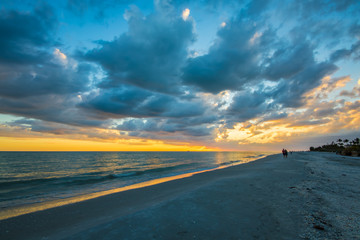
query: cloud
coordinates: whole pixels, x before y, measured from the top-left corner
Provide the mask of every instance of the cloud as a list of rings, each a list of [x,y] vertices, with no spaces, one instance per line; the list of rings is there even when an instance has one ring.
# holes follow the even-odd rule
[[[187,63],[183,70],[183,83],[196,86],[202,91],[214,93],[218,93],[224,90],[238,90],[242,89],[243,85],[255,80],[259,78],[261,56],[267,50],[262,47],[269,36],[273,34],[266,30],[259,39],[253,45],[249,42],[258,31],[252,22],[243,19],[239,17],[230,22],[218,31],[218,37],[209,50],[208,54],[193,58],[188,59]]]
[[[341,60],[350,58],[352,55],[356,61],[360,59],[360,40],[356,42],[349,48],[351,49],[339,49],[333,52],[330,56],[330,61],[335,62]]]
[[[182,16],[182,17],[185,22],[188,18],[190,14],[190,11],[187,7],[184,11],[183,9]]]
[[[336,78],[329,76],[325,76],[322,80],[321,85],[318,87],[312,90],[309,94],[318,99],[322,99],[327,98],[329,93],[331,93],[335,90],[343,87],[347,85],[346,84],[352,80],[350,77],[351,76],[334,77]]]
[[[351,102],[345,102],[344,100],[328,101],[320,100],[307,102],[307,105],[299,111],[292,111],[284,118],[264,120],[262,116],[235,125],[234,128],[227,128],[224,132],[220,133],[219,139],[223,138],[223,140],[230,141],[239,141],[239,144],[262,144],[277,143],[290,144],[295,141],[297,143],[293,145],[298,147],[299,139],[308,139],[317,136],[326,136],[330,134],[344,134],[344,132],[357,131],[360,129],[356,124],[360,117],[358,110],[360,105],[359,101]],[[309,147],[306,143],[305,146]]]
[[[355,37],[360,38],[360,24],[356,23],[354,23],[349,29],[349,34],[353,37]]]
[[[8,124],[15,128],[30,129],[33,134],[47,133],[70,136],[72,131],[75,135],[106,139],[106,135],[100,132],[107,130],[113,139],[121,137],[159,139],[179,141],[201,141],[210,145],[216,132],[225,141],[238,141],[242,143],[279,142],[292,136],[302,136],[301,126],[305,135],[319,127],[323,133],[341,130],[340,122],[348,130],[356,127],[359,91],[357,86],[351,90],[353,75],[344,76],[335,72],[344,65],[342,60],[350,61],[353,66],[360,58],[359,25],[356,14],[360,8],[359,1],[309,1],[285,2],[276,0],[268,1],[198,1],[156,0],[152,5],[138,1],[124,13],[120,6],[128,5],[130,1],[67,0],[67,9],[86,20],[85,22],[65,20],[61,14],[64,9],[64,3],[52,3],[56,8],[44,6],[27,11],[2,8],[0,18],[0,30],[3,34],[0,38],[0,112],[30,118]],[[61,42],[61,35],[71,28],[66,23],[87,24],[90,18],[103,19],[108,13],[125,18],[128,28],[120,29],[118,35],[112,41],[106,36],[99,36],[97,48],[72,51],[69,42]],[[217,29],[216,37],[206,51],[198,51],[197,34],[206,34],[208,29],[198,29],[209,16],[218,16],[206,27]],[[328,100],[336,95],[337,99],[351,97],[351,103],[344,100]],[[90,136],[88,128],[94,129],[94,136]],[[65,24],[59,24],[58,15]]]
[[[91,71],[91,66],[86,63],[80,63],[76,66],[65,64],[57,64],[53,62],[54,58],[50,58],[48,61],[41,64],[0,65],[0,112],[20,116],[73,125],[102,125],[101,121],[95,120],[88,114],[77,108],[76,105],[83,100],[79,98],[84,92],[89,90],[89,75]]]
[[[76,95],[67,94],[63,95],[50,94],[50,95],[31,96],[24,98],[16,99],[0,98],[0,113],[26,117],[29,118],[42,120],[51,122],[60,123],[76,126],[97,126],[106,125],[106,119],[84,111],[76,107],[76,104],[80,102]]]
[[[182,88],[179,81],[180,69],[186,59],[188,54],[187,49],[188,45],[193,42],[195,38],[192,21],[184,21],[179,17],[174,16],[169,13],[157,12],[145,17],[138,12],[140,11],[129,10],[128,16],[132,16],[128,19],[129,28],[128,32],[121,35],[114,40],[109,42],[100,42],[100,47],[86,52],[84,56],[87,60],[100,64],[105,71],[108,77],[100,86],[102,88],[113,88],[125,83],[149,90],[167,93],[182,93]]]
[[[129,132],[130,135],[135,136],[144,136],[145,133],[148,138],[158,139],[160,134],[162,139],[174,139],[178,138],[185,139],[189,136],[194,137],[203,137],[211,135],[214,128],[206,125],[208,124],[202,124],[188,125],[183,122],[170,119],[152,118],[154,119],[126,119],[122,124],[117,125],[116,129]]]
[[[305,69],[293,77],[289,79],[282,79],[277,87],[272,94],[275,103],[280,104],[284,107],[288,107],[295,108],[304,105],[305,98],[304,94],[308,92],[321,84],[321,80],[322,78],[335,72],[338,68],[337,66],[331,63],[325,62],[315,63],[309,66]]]
[[[41,63],[49,57],[50,53],[45,49],[54,45],[53,35],[57,22],[54,16],[54,13],[51,7],[44,5],[40,8],[35,9],[33,13],[21,12],[13,10],[6,11],[5,9],[1,10],[0,19],[0,29],[1,35],[0,42],[0,64],[18,64]]]
[[[320,120],[303,120],[297,121],[293,123],[290,124],[289,127],[300,127],[316,125],[326,124],[327,123],[331,121],[328,119],[322,119]]]
[[[276,19],[281,19],[279,27],[284,28],[293,29],[286,35],[283,37],[298,37],[300,36],[309,40],[314,45],[324,47],[329,50],[339,46],[343,47],[353,40],[349,33],[351,26],[356,25],[357,22],[356,17],[360,7],[360,3],[354,0],[344,1],[330,1],[324,0],[316,1],[307,0],[303,1],[290,2],[278,1],[273,1],[272,13],[270,7],[270,14],[276,14]]]
[[[55,39],[54,33],[58,24],[54,11],[51,7],[45,5],[32,11],[26,12],[11,10],[7,11],[3,10],[0,19],[0,26],[1,32],[7,33],[0,37],[0,48],[5,48],[0,51],[0,112],[15,115],[74,125],[100,125],[101,123],[90,118],[86,119],[89,115],[80,112],[75,106],[79,101],[78,95],[89,90],[90,81],[89,77],[93,69],[88,63],[78,62],[70,57],[55,47],[59,43]]]
[[[108,114],[108,117],[118,118],[133,117],[154,117],[177,118],[196,116],[203,114],[206,108],[201,102],[197,101],[182,100],[173,96],[165,94],[153,92],[136,87],[124,85],[121,87],[110,90],[103,90],[96,96],[85,101],[78,106],[89,111],[95,111],[104,114]]]
[[[246,121],[261,116],[268,118],[272,115],[275,119],[277,115],[272,113],[285,108],[296,108],[304,105],[306,98],[305,94],[320,85],[323,77],[333,73],[338,69],[336,65],[326,61],[320,62],[316,61],[314,55],[314,48],[307,40],[300,38],[296,38],[291,41],[285,41],[279,38],[274,30],[258,27],[247,20],[241,19],[233,19],[225,28],[219,30],[218,38],[207,54],[202,56],[189,59],[184,71],[183,79],[185,83],[196,86],[200,91],[209,92],[215,94],[225,90],[229,90],[235,93],[230,105],[225,112],[225,119],[229,128],[237,122]]]
[[[208,92],[215,94],[225,90],[240,91],[260,83],[265,80],[279,81],[278,90],[273,93],[282,98],[288,96],[282,96],[284,92],[292,93],[296,90],[296,97],[301,98],[301,95],[315,87],[319,84],[322,77],[337,70],[337,67],[331,62],[321,61],[316,61],[314,55],[315,44],[313,45],[303,37],[298,36],[288,41],[283,40],[277,35],[276,30],[266,23],[264,19],[256,21],[248,18],[251,14],[245,11],[240,14],[229,22],[226,26],[218,31],[217,38],[207,54],[200,56],[188,59],[187,63],[183,70],[183,83],[194,86],[201,91]],[[309,75],[314,74],[315,78]]]
[[[21,119],[10,122],[8,122],[6,126],[19,128],[24,130],[28,129],[33,132],[45,133],[49,133],[57,135],[62,135],[74,133],[77,129],[78,128],[74,127],[68,125],[55,123],[51,122],[47,122],[39,120],[29,119],[24,118],[22,119]]]
[[[67,139],[88,140],[102,142],[126,141],[127,137],[122,135],[116,130],[100,128],[96,127],[72,126],[71,125],[45,121],[34,119],[27,119],[23,118],[21,119],[12,121],[5,123],[7,124],[0,125],[0,131],[2,132],[2,136],[6,137],[25,138],[62,138]]]
[[[348,97],[357,98],[355,97],[360,97],[360,86],[356,86],[350,91],[345,90],[341,91],[339,95],[341,96]]]
[[[50,94],[60,94],[75,93],[86,90],[88,82],[88,74],[91,68],[88,64],[79,64],[75,69],[69,69],[61,65],[43,62],[43,65],[32,64],[24,65],[11,65],[13,66],[5,65],[0,65],[0,68],[2,73],[0,77],[0,97],[15,98],[20,98]]]
[[[288,79],[293,77],[297,74],[315,63],[313,55],[313,50],[308,42],[304,41],[298,41],[300,42],[289,43],[283,46],[278,49],[269,57],[265,59],[264,66],[264,72],[263,74],[266,79],[273,80]]]
[[[321,61],[315,60],[315,50],[317,46],[299,35],[287,40],[281,39],[270,25],[266,24],[262,14],[255,18],[250,18],[256,9],[265,14],[268,9],[259,3],[252,3],[247,6],[246,10],[242,11],[218,31],[217,38],[207,54],[200,56],[188,58],[183,68],[177,68],[177,78],[182,73],[183,84],[195,87],[195,91],[207,92],[215,94],[225,90],[229,90],[236,93],[230,105],[225,111],[219,111],[215,122],[223,115],[225,122],[231,125],[237,122],[246,121],[261,116],[265,119],[280,119],[288,115],[287,113],[275,114],[283,108],[296,108],[304,105],[306,100],[305,94],[321,84],[321,79],[335,72],[339,68],[330,61]],[[113,101],[110,103],[106,100],[95,103],[101,99],[100,95],[89,104],[96,109],[103,111],[98,107],[107,105],[107,112],[120,117],[128,116],[141,118],[156,117],[169,117],[169,107],[172,101],[168,97],[149,93],[153,91],[173,94],[172,89],[179,87],[178,78],[168,86],[166,80],[161,83],[167,90],[162,89],[154,85],[154,80],[149,86],[150,73],[146,77],[130,75],[127,80],[128,68],[133,75],[132,67],[122,60],[126,51],[119,47],[123,45],[130,49],[126,41],[121,39],[127,37],[132,31],[130,23],[129,33],[121,36],[114,41],[102,44],[100,48],[88,52],[86,58],[93,60],[100,55],[104,58],[98,61],[109,74],[109,80],[100,85],[103,88],[115,88],[124,84],[131,84],[149,91],[146,98],[139,100],[134,107],[123,102],[119,105]],[[129,20],[139,19],[139,11],[132,11]],[[153,22],[151,17],[142,17],[140,24],[145,21],[151,26]],[[106,99],[116,99],[114,90]],[[146,65],[136,58],[140,68]],[[269,80],[275,83],[270,87],[265,84]],[[125,68],[118,69],[114,64],[115,62]],[[153,55],[152,51],[143,51],[147,55]],[[182,58],[182,64],[175,64],[182,67],[185,58]],[[127,59],[133,59],[130,55],[126,53]],[[185,103],[184,113],[189,109]],[[110,54],[110,49],[119,49]],[[112,58],[117,53],[120,58]],[[162,68],[159,72],[167,74]],[[116,79],[115,74],[122,77]],[[293,30],[300,29],[297,25]],[[110,59],[107,66],[106,59]],[[180,107],[171,107],[176,110]],[[188,17],[188,12],[183,13]],[[139,49],[143,49],[140,45]]]
[[[61,63],[65,64],[69,63],[67,61],[67,56],[57,48],[56,47],[53,53],[54,55]]]
[[[335,1],[331,2],[331,4],[325,4],[328,3],[326,0],[322,0],[314,2],[310,0],[304,0],[306,1],[296,2],[293,7],[298,7],[302,12],[301,16],[310,16],[316,13],[323,15],[328,14],[332,12],[342,12],[350,9],[351,10],[353,11],[356,6],[359,6],[359,2],[355,0]]]
[[[270,106],[265,102],[266,98],[266,95],[261,92],[254,92],[250,93],[246,92],[238,92],[240,93],[236,94],[234,98],[232,103],[226,112],[230,117],[230,118],[234,118],[239,122],[245,121],[256,117],[260,114],[264,114]]]

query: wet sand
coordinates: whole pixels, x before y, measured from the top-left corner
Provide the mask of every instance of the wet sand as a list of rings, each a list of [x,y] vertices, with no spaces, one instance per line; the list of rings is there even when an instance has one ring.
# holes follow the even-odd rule
[[[186,178],[171,181],[155,185],[108,195],[85,201],[20,216],[0,221],[0,239],[360,239],[360,158],[344,157],[329,153],[309,153],[294,153],[285,159],[280,155],[274,155],[249,163],[199,174]]]

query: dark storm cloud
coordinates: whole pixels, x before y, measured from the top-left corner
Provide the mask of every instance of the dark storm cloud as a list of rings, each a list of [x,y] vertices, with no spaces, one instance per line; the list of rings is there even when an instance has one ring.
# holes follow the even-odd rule
[[[349,58],[351,56],[352,52],[351,50],[347,49],[340,49],[338,50],[337,50],[331,54],[330,59],[333,63],[334,62],[341,60],[345,58]]]
[[[78,99],[76,96],[70,95],[41,95],[39,96],[31,96],[24,98],[18,99],[0,98],[0,113],[9,114],[48,121],[79,126],[100,126],[106,123],[105,119],[99,119],[98,117],[83,111],[74,106]]]
[[[30,96],[35,96],[49,94],[59,94],[76,93],[85,90],[88,82],[88,75],[90,68],[90,66],[86,64],[81,64],[75,69],[67,69],[61,65],[50,62],[46,63],[44,61],[43,65],[32,64],[11,66],[7,65],[0,65],[0,70],[2,74],[0,76],[0,96],[11,98],[22,98]]]
[[[175,133],[187,136],[200,137],[207,136],[211,134],[213,128],[209,127],[205,124],[188,125],[180,121],[175,121],[171,119],[166,120],[162,119],[158,119],[133,119],[127,120],[117,126],[116,128],[123,131],[127,131],[134,136],[139,136],[143,132],[147,132],[148,134],[159,133],[166,135],[166,133]]]
[[[339,68],[330,61],[317,62],[314,56],[315,49],[305,40],[295,39],[295,41],[287,43],[283,43],[283,46],[276,50],[272,56],[264,61],[264,66],[262,76],[266,79],[277,82],[277,85],[271,90],[263,91],[264,97],[268,100],[273,100],[270,104],[279,104],[283,107],[287,107],[294,108],[302,106],[305,102],[304,94],[314,88],[320,85],[322,78],[335,72]]]
[[[31,122],[13,122],[19,126],[30,126],[34,132],[69,133],[73,126],[85,126],[108,127],[112,119],[123,119],[116,129],[128,132],[129,136],[164,139],[189,139],[210,136],[219,124],[230,127],[236,123],[260,117],[262,121],[287,117],[287,109],[301,107],[306,103],[305,94],[320,85],[322,78],[335,72],[339,68],[334,64],[343,59],[358,60],[360,56],[360,27],[355,14],[359,8],[359,1],[263,1],[219,1],[207,0],[196,2],[175,1],[155,1],[153,13],[145,16],[134,6],[124,14],[128,22],[128,30],[111,41],[98,40],[98,47],[77,54],[75,59],[60,60],[54,52],[56,46],[60,49],[56,34],[59,24],[56,18],[57,11],[45,6],[26,12],[11,10],[0,10],[0,112],[35,119]],[[226,21],[226,26],[219,29],[212,45],[204,55],[191,58],[188,55],[196,39],[196,25],[191,16],[184,22],[179,13],[188,4],[210,7],[213,14],[221,6],[236,6],[231,13],[237,12]],[[67,9],[86,18],[93,14],[100,18],[117,8],[133,1],[67,0]],[[229,103],[216,94],[228,90],[233,98]],[[96,67],[102,68],[102,78],[95,81],[97,86],[91,85],[92,77],[97,76]],[[335,113],[325,110],[311,115],[320,118]],[[355,89],[351,92],[342,92],[341,96],[356,96],[359,92]],[[72,125],[68,128],[52,126],[49,122]],[[326,121],[319,120],[296,124],[320,124]],[[322,47],[332,54],[322,53],[318,54]]]
[[[360,59],[360,41],[357,41],[352,45],[350,49],[341,49],[337,50],[330,55],[330,61],[335,62],[343,59],[350,58],[352,55],[356,61]]]
[[[355,23],[350,27],[349,32],[349,34],[353,37],[360,37],[360,25],[359,23]]]
[[[111,88],[116,87],[124,83],[155,91],[173,93],[177,93],[181,92],[181,87],[179,83],[180,68],[187,58],[187,47],[194,40],[193,25],[191,20],[185,21],[179,16],[172,16],[176,13],[157,13],[144,17],[136,8],[128,11],[125,15],[128,17],[129,31],[110,42],[100,42],[100,47],[92,50],[85,54],[85,59],[99,63],[107,73],[108,77],[108,81],[102,83],[99,87],[106,88]]]
[[[120,88],[109,90],[102,90],[99,95],[84,103],[79,105],[81,107],[90,111],[97,111],[115,118],[134,117],[155,117],[178,118],[196,116],[203,114],[205,107],[201,102],[182,100],[174,96],[158,93],[135,87],[124,85]]]
[[[66,125],[53,123],[49,122],[45,122],[40,120],[28,119],[18,119],[20,120],[16,120],[7,123],[8,126],[17,127],[23,129],[31,129],[32,132],[48,133],[57,134],[55,135],[69,134],[74,133],[75,129],[77,128]]]
[[[37,60],[24,62],[23,64],[7,64],[0,65],[2,72],[0,84],[1,88],[0,93],[0,112],[13,114],[42,120],[79,126],[102,126],[106,119],[127,117],[131,116],[140,117],[185,118],[202,115],[206,109],[201,102],[187,99],[150,91],[151,90],[160,91],[181,92],[176,71],[187,56],[187,46],[194,38],[192,21],[185,22],[180,16],[171,16],[161,13],[150,16],[145,19],[134,10],[127,12],[130,27],[128,32],[112,42],[102,42],[102,47],[87,53],[86,57],[92,60],[99,60],[102,66],[107,70],[107,81],[102,82],[100,86],[104,89],[94,95],[90,94],[83,95],[83,101],[78,100],[77,95],[88,90],[89,74],[93,70],[88,64],[80,62],[77,66],[68,65],[56,58],[53,53],[53,48],[49,51],[49,47],[54,46],[54,41],[50,37],[36,42],[30,34],[28,41],[23,41],[27,36],[14,35],[8,42],[14,42],[20,45],[24,42],[33,44],[29,49],[38,49],[43,52],[44,57]],[[127,80],[142,87],[132,87],[123,83]],[[57,25],[54,18],[54,24],[48,24],[48,33],[53,32],[52,27]],[[38,21],[37,11],[28,16]],[[194,130],[194,135],[202,135],[199,130]],[[24,50],[20,48],[19,53],[25,55]],[[21,16],[22,12],[16,12],[15,16]],[[174,124],[169,124],[166,128],[171,129]],[[4,18],[4,23],[12,20]],[[129,75],[123,79],[119,75]],[[180,130],[185,133],[186,129]]]
[[[102,123],[90,119],[86,119],[86,114],[79,115],[79,111],[75,109],[74,105],[78,100],[77,95],[81,92],[88,90],[89,76],[91,69],[90,65],[86,63],[77,63],[68,58],[55,48],[57,44],[54,33],[58,24],[55,14],[51,7],[45,5],[28,12],[23,12],[12,10],[7,11],[3,10],[0,19],[0,28],[1,32],[0,43],[0,112],[3,113],[40,119],[47,121],[59,122],[78,125],[99,125]]]
[[[203,91],[215,93],[225,90],[237,90],[241,89],[243,85],[259,78],[261,56],[262,52],[264,44],[267,44],[262,41],[272,37],[267,35],[273,34],[269,31],[264,31],[264,37],[259,42],[258,39],[250,40],[255,36],[257,29],[252,22],[240,17],[227,24],[225,28],[218,31],[218,38],[214,44],[209,50],[208,54],[198,57],[189,59],[186,66],[183,70],[183,79],[185,84],[189,84],[198,87]]]
[[[276,50],[274,54],[270,57],[265,60],[264,64],[265,66],[263,76],[267,79],[272,80],[287,79],[292,77],[302,71],[307,67],[315,63],[313,56],[313,50],[307,42],[295,42],[295,43],[287,45]]]
[[[216,42],[209,50],[208,54],[188,60],[188,64],[184,69],[184,74],[183,78],[185,83],[197,86],[202,91],[216,93],[225,90],[232,90],[239,91],[232,100],[230,107],[226,111],[227,122],[232,122],[234,118],[238,121],[245,121],[265,114],[269,111],[278,111],[280,107],[292,108],[299,107],[304,104],[304,94],[319,85],[323,77],[336,71],[337,67],[330,62],[315,62],[314,52],[315,46],[299,36],[287,41],[280,39],[270,27],[262,26],[246,19],[242,13],[241,17],[234,19],[225,28],[220,30]],[[270,80],[276,83],[272,88],[261,86],[263,80]],[[257,90],[251,90],[254,86]]]
[[[89,139],[93,139],[99,141],[108,141],[114,139],[116,139],[120,136],[114,131],[108,132],[104,134],[102,128],[91,128],[90,132],[88,128],[83,128],[83,126],[72,126],[67,124],[45,121],[34,119],[26,119],[24,118],[22,119],[6,122],[6,128],[5,125],[0,126],[0,128],[4,136],[17,137],[36,137],[43,136],[43,134],[47,134],[46,136],[56,135],[56,137],[63,137],[83,140],[85,136]],[[47,135],[50,133],[51,135]]]
[[[186,66],[183,70],[183,80],[185,84],[193,85],[206,92],[217,93],[224,90],[241,90],[250,85],[256,84],[263,79],[278,81],[288,78],[290,83],[295,81],[289,80],[309,68],[318,64],[314,59],[314,49],[317,46],[306,40],[306,37],[299,34],[287,40],[281,38],[277,35],[275,30],[262,19],[254,20],[249,11],[243,11],[235,18],[229,22],[224,28],[219,30],[217,38],[207,54],[199,57],[189,59]],[[304,32],[300,26],[296,26],[297,31]],[[303,79],[304,82],[309,80]]]
[[[281,10],[283,17],[296,20],[298,22],[291,34],[306,36],[313,44],[322,45],[328,48],[332,48],[341,43],[340,39],[349,41],[349,33],[351,26],[357,23],[357,18],[360,7],[360,2],[356,0],[342,1],[336,1],[320,0],[318,1],[307,0],[301,1],[287,2],[279,1]]]
[[[233,102],[227,110],[227,114],[231,116],[232,117],[233,116],[239,121],[245,121],[254,118],[260,114],[263,114],[268,108],[268,104],[265,103],[266,97],[263,93],[264,92],[256,92],[251,93],[243,92],[239,93],[233,98]]]
[[[338,18],[320,23],[314,24],[313,21],[320,20],[315,17],[309,20],[303,19],[290,30],[290,38],[286,39],[280,38],[267,22],[267,11],[271,10],[271,5],[266,9],[261,8],[262,5],[252,1],[236,18],[227,23],[226,27],[220,30],[214,45],[210,48],[208,53],[200,57],[189,59],[183,74],[184,83],[196,86],[203,91],[215,93],[225,90],[241,90],[245,86],[251,84],[257,84],[258,80],[265,79],[287,82],[290,88],[297,87],[296,83],[301,84],[300,88],[307,87],[315,87],[316,84],[306,84],[306,82],[314,82],[319,83],[319,79],[298,79],[301,75],[305,76],[307,72],[314,68],[322,71],[322,68],[329,68],[328,74],[335,68],[332,64],[339,55],[348,54],[357,50],[357,43],[353,45],[352,49],[343,53],[334,54],[329,63],[316,62],[314,56],[319,43],[326,44],[333,40],[339,43],[339,39],[347,30],[349,26],[340,28],[339,32],[335,32],[337,28]],[[309,3],[298,2],[291,7],[297,5],[301,10],[309,9],[313,12],[327,7],[330,12],[334,9],[348,9],[348,7],[340,7],[336,4],[329,6],[321,4],[315,6]],[[251,16],[252,8],[257,6],[263,10],[264,14],[258,14],[256,19]],[[308,39],[307,34],[313,39],[317,37],[322,38],[316,44]],[[293,15],[299,18],[299,13],[294,10]],[[306,91],[298,91],[300,95]],[[324,32],[319,34],[319,29]]]
[[[274,99],[274,103],[280,104],[284,107],[289,107],[294,108],[302,106],[305,102],[304,94],[314,88],[320,85],[322,78],[330,74],[334,73],[337,69],[336,65],[326,62],[319,63],[315,63],[309,66],[298,74],[293,77],[289,79],[285,79],[281,80],[278,86],[272,94],[272,98]]]
[[[314,60],[318,44],[308,40],[308,36],[314,37],[319,30],[318,38],[324,38],[323,44],[341,36],[348,28],[335,30],[337,19],[330,21],[319,21],[315,24],[313,19],[308,20],[304,19],[289,30],[290,37],[286,39],[278,37],[276,28],[267,22],[268,14],[274,6],[282,6],[279,2],[265,4],[261,1],[249,1],[239,13],[228,22],[226,26],[218,31],[217,37],[207,54],[193,58],[188,58],[184,66],[186,48],[193,40],[192,25],[179,19],[170,21],[165,24],[158,20],[164,16],[151,15],[145,18],[135,10],[127,13],[130,17],[129,32],[110,42],[102,42],[100,48],[87,52],[84,58],[100,63],[108,75],[108,80],[99,85],[108,89],[88,103],[86,107],[110,114],[114,117],[177,117],[187,117],[183,114],[193,108],[184,104],[180,105],[170,97],[152,92],[176,93],[179,89],[178,79],[181,74],[183,86],[194,86],[195,90],[216,94],[224,90],[238,91],[226,111],[218,111],[213,123],[224,117],[227,123],[242,122],[262,115],[265,119],[284,117],[286,113],[278,115],[272,112],[281,112],[282,108],[294,108],[302,106],[305,102],[304,94],[318,86],[322,78],[337,71],[337,66],[333,64],[335,57],[330,57],[330,62]],[[324,14],[342,11],[351,12],[351,4],[327,6],[306,2],[290,5],[299,7],[300,11],[292,11],[294,19],[306,15],[306,9]],[[119,93],[116,89],[124,83],[134,85],[148,90],[143,93],[130,94],[136,96],[144,96],[136,101],[131,100],[117,101],[119,95],[121,99],[129,94],[123,92]],[[177,35],[177,39],[169,38],[168,26],[186,30]],[[261,86],[263,80],[269,80],[275,83],[272,87]],[[159,44],[164,38],[168,42],[158,55]],[[158,9],[171,8],[166,1],[158,5]],[[168,130],[176,129],[167,123]],[[351,32],[356,34],[356,27],[353,27]],[[171,62],[170,66],[163,65],[164,62]],[[140,122],[136,126],[142,130]],[[178,28],[187,24],[187,28]],[[148,30],[143,30],[145,24]],[[169,113],[173,108],[173,114]]]
[[[0,97],[15,98],[21,98],[49,94],[61,94],[74,93],[85,90],[88,80],[88,75],[90,68],[88,64],[80,64],[76,67],[70,66],[66,66],[58,59],[54,55],[56,41],[54,39],[53,33],[57,25],[53,10],[48,6],[44,6],[36,9],[31,13],[25,13],[12,10],[8,11],[2,10],[2,14],[0,18],[0,30],[2,34],[0,40]]]
[[[42,6],[41,8],[35,9],[33,13],[24,13],[13,10],[8,11],[4,10],[0,10],[0,31],[1,35],[0,40],[0,64],[32,64],[41,63],[49,57],[49,53],[43,48],[55,45],[52,38],[57,22],[54,17],[54,12],[49,6]]]

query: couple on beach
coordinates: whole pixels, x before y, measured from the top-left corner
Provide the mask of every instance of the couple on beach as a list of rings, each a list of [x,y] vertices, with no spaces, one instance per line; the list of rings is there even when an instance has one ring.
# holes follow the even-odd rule
[[[283,149],[282,152],[284,158],[287,158],[288,155],[288,151],[285,149]]]

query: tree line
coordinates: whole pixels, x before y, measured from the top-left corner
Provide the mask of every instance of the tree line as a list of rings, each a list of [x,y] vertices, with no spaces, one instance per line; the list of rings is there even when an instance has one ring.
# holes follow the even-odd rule
[[[360,138],[356,138],[352,140],[346,139],[339,139],[335,142],[336,141],[333,141],[329,144],[324,145],[317,147],[310,146],[310,151],[331,152],[335,152],[339,154],[350,156],[360,156]]]

